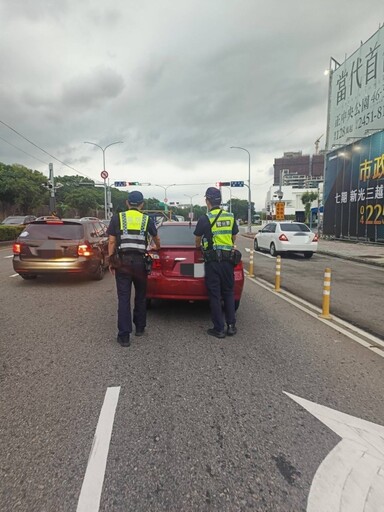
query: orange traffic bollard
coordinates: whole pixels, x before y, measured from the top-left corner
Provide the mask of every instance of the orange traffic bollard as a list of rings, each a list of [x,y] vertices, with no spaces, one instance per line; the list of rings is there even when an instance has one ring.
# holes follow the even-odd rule
[[[322,312],[320,316],[322,318],[328,319],[332,318],[329,311],[330,311],[330,301],[331,279],[331,270],[330,268],[326,268],[324,273],[323,292],[322,308]]]
[[[275,282],[275,291],[278,292],[280,291],[281,273],[281,256],[277,256],[276,259],[276,263]]]
[[[252,250],[250,250],[250,259],[249,268],[249,272],[248,276],[250,277],[254,277],[254,251]]]

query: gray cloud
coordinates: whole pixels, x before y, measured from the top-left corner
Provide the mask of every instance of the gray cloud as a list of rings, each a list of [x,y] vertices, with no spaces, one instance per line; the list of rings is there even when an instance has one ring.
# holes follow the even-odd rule
[[[73,78],[63,86],[62,101],[65,108],[79,111],[83,111],[102,106],[107,101],[115,98],[124,90],[124,80],[122,76],[112,69],[106,68],[98,68],[87,73]]]
[[[267,3],[259,0],[215,0],[151,1],[116,0],[107,6],[102,0],[12,0],[0,0],[0,14],[4,21],[0,54],[0,117],[43,148],[96,179],[100,175],[101,151],[82,144],[85,139],[105,146],[112,141],[123,140],[123,144],[108,149],[107,156],[111,174],[122,179],[128,174],[146,181],[159,180],[163,183],[218,180],[233,172],[244,173],[245,154],[228,148],[233,145],[246,147],[251,151],[257,184],[269,179],[274,158],[290,150],[314,151],[314,140],[325,132],[328,80],[322,75],[331,55],[340,60],[352,52],[378,28],[377,12],[382,12],[381,0],[371,0],[370,7],[361,17],[361,0],[337,0],[339,16],[329,16],[335,5],[333,1],[271,0]],[[17,161],[33,167],[44,166],[0,141],[1,153],[8,164]],[[1,125],[0,136],[45,160],[49,159]]]

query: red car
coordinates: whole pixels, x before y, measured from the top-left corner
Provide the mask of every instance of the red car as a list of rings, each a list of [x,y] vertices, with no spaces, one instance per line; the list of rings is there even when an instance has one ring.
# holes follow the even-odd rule
[[[164,222],[158,229],[161,245],[161,249],[157,251],[150,250],[149,252],[153,259],[152,271],[148,278],[147,295],[148,304],[153,299],[170,299],[179,300],[208,301],[208,295],[204,278],[204,264],[201,250],[195,247],[195,237],[193,233],[197,223],[181,222]],[[244,284],[244,275],[242,262],[234,267],[235,283],[235,308],[238,309]]]

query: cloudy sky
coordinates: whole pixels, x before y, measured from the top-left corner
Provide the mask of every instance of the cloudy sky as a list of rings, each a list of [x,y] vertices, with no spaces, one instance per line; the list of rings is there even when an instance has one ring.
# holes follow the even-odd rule
[[[341,62],[371,36],[384,20],[383,0],[269,0],[94,0],[0,0],[0,160],[7,164],[18,163],[48,174],[48,163],[53,162],[56,175],[79,173],[98,180],[103,166],[103,153],[98,147],[82,143],[89,140],[103,147],[122,140],[104,151],[111,182],[123,180],[173,186],[166,191],[169,201],[188,202],[194,194],[193,202],[202,204],[204,189],[218,181],[248,180],[248,156],[246,152],[229,146],[240,146],[249,150],[251,157],[251,188],[256,207],[264,207],[265,193],[272,183],[273,160],[285,151],[301,150],[306,154],[314,152],[314,142],[322,135],[320,149],[325,145],[328,81],[324,73],[331,56]],[[142,187],[145,196],[164,197],[164,191],[159,187]],[[247,189],[232,189],[232,197],[247,198]],[[224,199],[228,199],[230,190],[224,190]]]

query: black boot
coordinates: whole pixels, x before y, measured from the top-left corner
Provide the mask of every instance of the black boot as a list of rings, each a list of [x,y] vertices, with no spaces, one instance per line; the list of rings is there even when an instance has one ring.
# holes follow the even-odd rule
[[[237,329],[235,325],[236,324],[229,324],[227,330],[227,334],[228,336],[232,336],[236,334],[237,333]]]
[[[122,336],[118,335],[117,338],[117,342],[123,347],[129,347],[130,345],[130,338],[129,333],[128,335]]]

